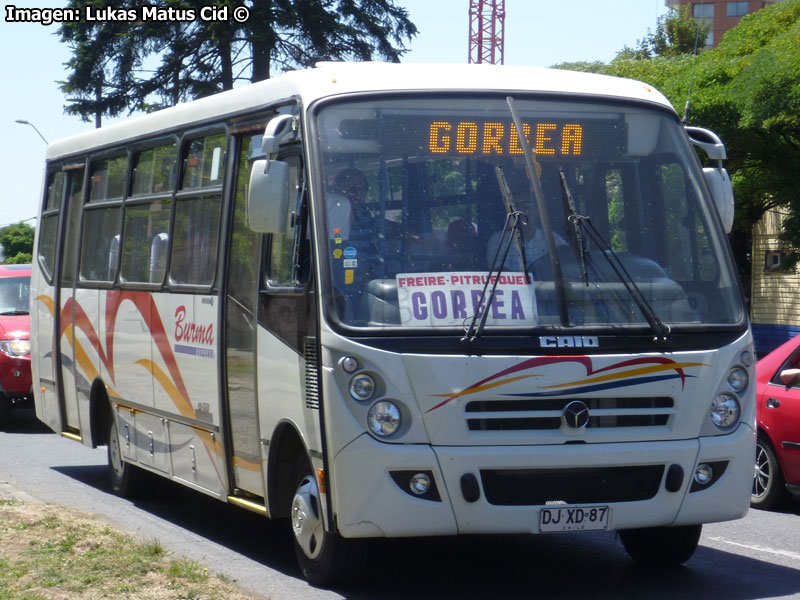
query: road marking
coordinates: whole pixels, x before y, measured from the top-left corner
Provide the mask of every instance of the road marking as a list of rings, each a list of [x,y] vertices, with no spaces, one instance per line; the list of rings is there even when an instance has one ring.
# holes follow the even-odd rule
[[[796,560],[800,560],[800,554],[798,553],[761,546],[743,544],[727,540],[717,537],[709,537],[708,539],[751,550],[763,552]]]

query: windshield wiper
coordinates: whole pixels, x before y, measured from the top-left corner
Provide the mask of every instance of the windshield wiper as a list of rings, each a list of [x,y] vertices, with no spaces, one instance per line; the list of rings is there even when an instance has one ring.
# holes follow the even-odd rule
[[[577,214],[564,174],[560,169],[562,190],[567,201],[568,219],[577,230],[583,230],[587,235],[599,248],[619,280],[624,286],[646,320],[657,339],[665,340],[671,329],[659,317],[651,305],[641,292],[635,281],[614,251],[610,243],[604,239],[588,217]],[[581,247],[581,261],[585,280],[588,286],[588,275],[585,264],[585,250]],[[580,231],[576,234],[580,241]]]
[[[488,317],[488,312],[492,302],[513,241],[517,242],[521,255],[523,271],[527,281],[528,276],[526,256],[522,234],[521,225],[527,225],[527,215],[516,209],[503,172],[500,167],[496,167],[495,171],[506,209],[506,218],[486,280],[477,304],[477,309],[464,336],[460,341],[466,347],[474,345],[481,336]],[[487,298],[487,290],[491,283],[491,289]],[[502,257],[498,266],[497,263],[502,251]]]
[[[507,215],[520,215],[515,222],[512,231],[512,236],[517,244],[521,259],[522,271],[527,277],[528,269],[526,251],[521,227],[517,226],[521,221],[522,226],[528,226],[528,216],[523,212],[517,210],[503,171],[501,167],[495,167],[495,173],[497,178]]]
[[[521,147],[526,164],[526,173],[534,191],[537,209],[550,259],[561,325],[565,327],[569,326],[569,319],[562,271],[556,248],[554,235],[549,217],[535,157],[526,135],[513,97],[507,96],[506,101],[517,132],[517,137]]]
[[[0,315],[6,316],[25,315],[29,314],[29,310],[19,309],[10,309],[8,310],[4,310],[0,311]]]
[[[562,190],[568,214],[568,220],[571,224],[577,247],[583,280],[587,288],[589,284],[587,268],[586,267],[586,252],[581,231],[581,224],[578,218],[577,212],[574,201],[566,181],[566,177],[563,168],[559,168],[559,173]]]

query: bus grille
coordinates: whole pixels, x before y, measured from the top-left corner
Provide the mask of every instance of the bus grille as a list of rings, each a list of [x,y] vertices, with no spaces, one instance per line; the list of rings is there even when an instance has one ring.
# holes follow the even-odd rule
[[[305,400],[306,408],[317,410],[319,409],[319,376],[317,358],[317,346],[315,338],[304,338],[304,345],[305,373]]]
[[[511,399],[471,401],[465,407],[467,424],[470,431],[554,430],[562,427],[564,408],[573,401],[579,400],[587,405],[590,415],[590,419],[586,427],[590,429],[598,428],[660,426],[666,425],[670,417],[674,412],[674,399],[666,397],[635,397],[631,398],[583,398],[549,399]]]
[[[480,470],[481,478],[486,499],[490,504],[505,506],[542,506],[548,503],[584,504],[591,503],[611,503],[647,500],[655,496],[659,489],[664,471],[664,465],[562,469],[524,469]]]

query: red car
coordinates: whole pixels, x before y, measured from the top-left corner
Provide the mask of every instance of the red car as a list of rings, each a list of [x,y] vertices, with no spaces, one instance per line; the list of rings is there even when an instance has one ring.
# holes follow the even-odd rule
[[[756,371],[757,423],[758,437],[751,506],[764,509],[777,508],[788,500],[792,493],[800,495],[800,336],[796,336],[757,362]]]
[[[29,297],[31,270],[31,265],[0,265],[0,427],[6,421],[12,407],[30,403],[32,398],[29,321]]]

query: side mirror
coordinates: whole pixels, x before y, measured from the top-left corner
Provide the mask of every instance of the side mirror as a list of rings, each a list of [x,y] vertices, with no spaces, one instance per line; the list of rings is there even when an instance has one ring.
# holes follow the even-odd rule
[[[286,138],[295,135],[295,125],[297,117],[290,114],[284,114],[272,118],[267,125],[262,140],[262,150],[266,155],[278,153],[281,142]]]
[[[704,168],[703,173],[717,207],[725,232],[729,234],[732,229],[734,218],[734,199],[731,181],[726,169],[721,168]]]
[[[727,158],[726,148],[718,135],[710,130],[698,127],[686,126],[685,130],[690,140],[694,146],[702,149],[711,161],[717,161],[717,167],[704,168],[703,172],[720,216],[725,232],[729,234],[732,229],[734,217],[734,200],[732,186],[729,175],[721,162]]]
[[[698,127],[686,126],[685,129],[693,145],[702,148],[711,160],[724,160],[727,158],[725,146],[719,137],[713,132],[707,129]]]
[[[247,201],[247,218],[249,227],[255,232],[276,234],[286,231],[289,201],[289,164],[281,161],[263,159],[254,161],[252,166]]]

